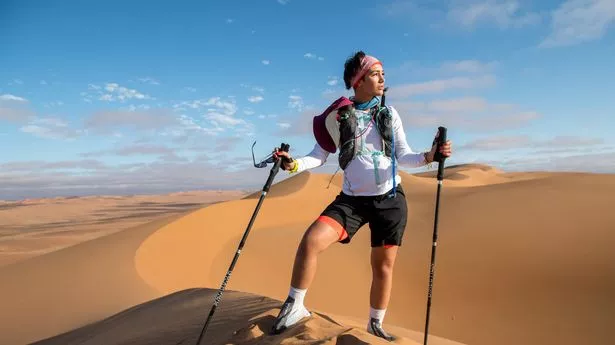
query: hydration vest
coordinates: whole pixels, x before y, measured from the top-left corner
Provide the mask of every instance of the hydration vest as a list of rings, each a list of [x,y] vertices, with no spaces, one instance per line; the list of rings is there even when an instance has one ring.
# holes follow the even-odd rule
[[[345,97],[340,97],[335,101],[321,114],[313,118],[313,131],[316,141],[322,148],[331,153],[335,153],[338,147],[340,151],[338,159],[341,168],[345,169],[350,162],[356,157],[359,152],[359,146],[357,142],[362,133],[357,133],[357,123],[356,110],[352,101]],[[394,141],[392,123],[392,115],[390,109],[384,105],[384,97],[381,102],[369,109],[369,114],[375,125],[382,139],[383,154],[388,157],[394,157]]]

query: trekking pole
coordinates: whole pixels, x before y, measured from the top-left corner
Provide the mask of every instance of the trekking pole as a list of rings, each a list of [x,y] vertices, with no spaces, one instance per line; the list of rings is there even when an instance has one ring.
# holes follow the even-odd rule
[[[223,282],[214,299],[214,302],[196,344],[199,345],[217,308],[218,304],[220,303],[223,292],[225,288],[247,238],[253,224],[259,211],[263,201],[268,192],[275,177],[279,170],[282,158],[276,160],[271,170],[268,178],[262,190],[259,200],[241,240],[237,250],[228,270],[224,278]],[[281,151],[288,152],[290,145],[282,143],[281,146]],[[256,167],[262,167],[266,166],[266,162],[262,162],[264,164]],[[274,158],[270,158],[267,162],[270,162]]]
[[[438,161],[439,165],[438,166],[437,180],[438,180],[436,201],[434,226],[432,246],[429,283],[427,306],[426,322],[424,336],[424,345],[427,345],[428,331],[430,315],[432,292],[434,273],[436,249],[438,237],[437,226],[438,226],[439,206],[441,186],[442,186],[444,163],[445,158],[439,151],[440,147],[446,142],[446,137],[447,129],[444,127],[438,127],[439,133],[437,140],[438,145],[434,157],[434,161]]]

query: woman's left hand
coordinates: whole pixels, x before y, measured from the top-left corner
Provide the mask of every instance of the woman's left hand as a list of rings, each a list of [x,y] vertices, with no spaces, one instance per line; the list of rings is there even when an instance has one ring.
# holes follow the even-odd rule
[[[440,150],[439,150],[443,157],[447,158],[451,156],[452,154],[452,142],[451,140],[447,140],[441,147],[440,145]],[[438,149],[438,143],[434,144],[431,150],[427,155],[427,160],[429,163],[434,161],[435,154],[437,149]]]

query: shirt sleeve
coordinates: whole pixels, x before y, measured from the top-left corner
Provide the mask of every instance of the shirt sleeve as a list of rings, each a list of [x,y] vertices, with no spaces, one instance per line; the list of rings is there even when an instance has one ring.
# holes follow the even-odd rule
[[[328,157],[329,152],[325,150],[316,142],[312,151],[305,156],[296,159],[298,166],[297,172],[299,172],[307,170],[321,166],[325,163]]]
[[[423,152],[414,152],[408,144],[407,142],[405,133],[401,119],[397,111],[394,107],[390,107],[392,116],[392,121],[394,136],[395,155],[398,163],[403,166],[413,168],[424,166],[426,163]]]

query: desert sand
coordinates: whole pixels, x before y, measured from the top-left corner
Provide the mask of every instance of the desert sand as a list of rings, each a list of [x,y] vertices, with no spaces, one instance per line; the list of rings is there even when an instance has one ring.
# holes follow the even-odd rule
[[[580,173],[505,173],[483,165],[465,165],[447,168],[441,196],[438,251],[430,323],[430,344],[530,344],[612,344],[615,333],[615,253],[615,212],[610,211],[615,191],[615,175]],[[256,193],[166,216],[45,253],[40,253],[0,267],[0,344],[148,344],[194,344],[261,193]],[[272,336],[267,332],[287,293],[295,250],[305,229],[340,191],[341,174],[335,175],[329,187],[330,175],[305,172],[274,184],[263,204],[205,338],[204,344],[386,344],[365,331],[371,275],[369,263],[369,228],[363,227],[349,245],[334,245],[320,256],[318,274],[304,301],[314,316],[280,335]],[[385,318],[385,328],[400,338],[395,344],[422,344],[426,304],[436,185],[433,173],[412,175],[401,172],[409,206],[409,218],[405,238],[397,259],[392,299]]]
[[[202,191],[180,192],[162,195],[99,196],[43,198],[14,201],[0,201],[0,267],[15,262],[46,253],[152,221],[163,217],[208,205],[212,203],[230,200],[243,196],[245,191]]]

